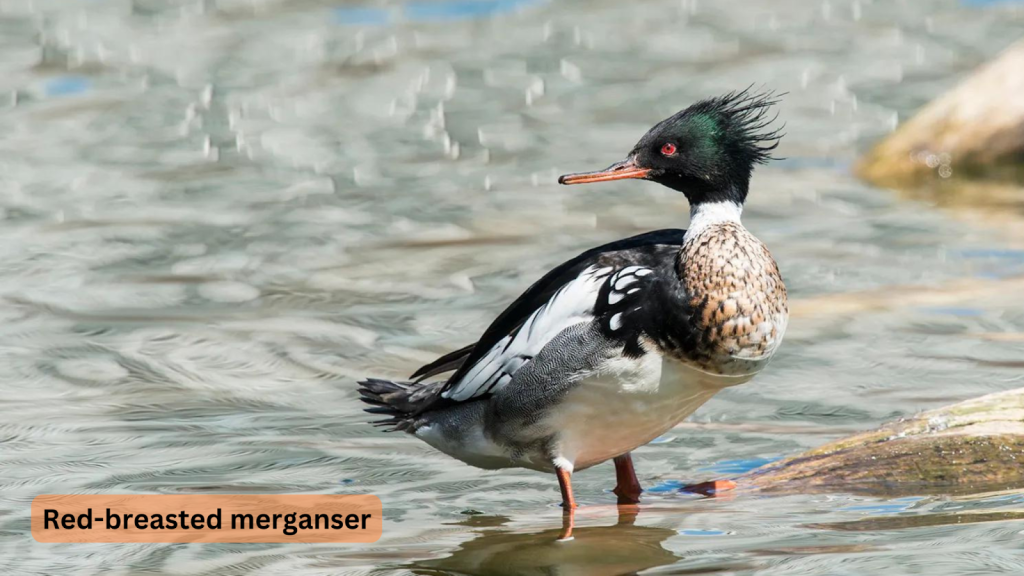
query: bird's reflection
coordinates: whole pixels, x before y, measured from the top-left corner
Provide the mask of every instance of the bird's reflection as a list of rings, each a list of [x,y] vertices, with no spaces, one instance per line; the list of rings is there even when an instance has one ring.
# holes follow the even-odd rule
[[[591,576],[631,574],[654,567],[674,563],[680,559],[662,547],[662,542],[677,534],[673,529],[634,525],[639,509],[635,506],[623,506],[618,508],[618,522],[613,526],[577,527],[572,531],[572,541],[563,541],[564,527],[532,533],[515,533],[495,530],[483,532],[476,538],[464,543],[450,556],[441,559],[415,562],[406,567],[416,574],[515,575],[549,575],[553,574]]]

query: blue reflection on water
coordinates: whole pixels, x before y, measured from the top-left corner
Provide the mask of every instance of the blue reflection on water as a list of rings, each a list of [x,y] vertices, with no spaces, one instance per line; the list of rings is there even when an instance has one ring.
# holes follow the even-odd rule
[[[1015,249],[993,248],[975,248],[960,251],[960,255],[965,258],[972,259],[984,258],[985,259],[997,259],[1024,262],[1024,250]]]
[[[358,25],[384,25],[389,23],[390,19],[390,13],[387,9],[371,7],[341,6],[333,9],[334,20],[339,23],[343,24]]]
[[[413,22],[439,22],[477,19],[512,12],[518,8],[539,2],[541,0],[456,0],[436,1],[414,0],[405,4],[401,11],[403,19]],[[369,6],[341,6],[333,9],[333,18],[337,23],[349,25],[386,25],[392,23],[393,12],[388,9]]]
[[[780,457],[758,458],[727,460],[721,461],[700,469],[700,471],[707,471],[722,474],[741,474],[755,469],[780,459]]]
[[[711,472],[726,476],[732,476],[745,473],[770,463],[780,460],[781,456],[766,457],[743,459],[723,460],[699,469],[702,472]],[[650,493],[661,493],[677,491],[696,482],[683,482],[679,480],[666,480],[644,490]]]
[[[91,86],[91,81],[87,78],[79,76],[64,76],[49,80],[45,83],[44,88],[45,94],[49,96],[64,96],[78,94],[88,91]]]
[[[961,4],[971,7],[984,7],[992,5],[1005,4],[1013,4],[1024,3],[1024,0],[961,0]]]
[[[468,19],[484,17],[513,11],[520,6],[532,3],[537,0],[451,0],[443,2],[415,1],[407,3],[404,13],[409,20],[416,21],[435,21]]]
[[[719,530],[710,530],[688,529],[680,530],[679,529],[678,534],[686,536],[714,536],[725,535],[726,532]]]
[[[975,317],[984,315],[984,311],[980,309],[967,307],[928,307],[919,309],[923,312],[940,315],[946,315],[958,317]]]
[[[643,489],[645,492],[654,493],[659,493],[676,491],[682,488],[685,484],[677,480],[666,480],[651,487]]]
[[[975,273],[975,277],[994,279],[1000,279],[1018,275],[1024,271],[1024,250],[999,248],[973,248],[952,253],[965,259],[979,261],[979,270]]]

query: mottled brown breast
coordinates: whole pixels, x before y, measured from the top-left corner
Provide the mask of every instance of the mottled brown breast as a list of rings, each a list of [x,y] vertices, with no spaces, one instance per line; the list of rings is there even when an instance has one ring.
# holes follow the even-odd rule
[[[691,238],[687,238],[680,252],[678,270],[694,312],[693,321],[700,334],[700,357],[695,360],[705,368],[720,373],[732,373],[758,369],[775,351],[782,339],[788,318],[787,293],[776,263],[765,246],[738,222],[724,222],[710,225]]]

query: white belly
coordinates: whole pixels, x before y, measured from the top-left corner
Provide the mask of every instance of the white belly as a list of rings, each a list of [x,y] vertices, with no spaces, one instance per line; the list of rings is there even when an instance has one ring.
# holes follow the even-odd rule
[[[547,420],[548,425],[559,432],[558,448],[562,458],[577,470],[594,465],[637,448],[660,436],[686,418],[724,387],[747,382],[753,375],[732,376],[712,375],[672,359],[664,359],[658,354],[648,353],[638,360],[618,359],[607,363],[600,371],[588,376],[578,383]]]

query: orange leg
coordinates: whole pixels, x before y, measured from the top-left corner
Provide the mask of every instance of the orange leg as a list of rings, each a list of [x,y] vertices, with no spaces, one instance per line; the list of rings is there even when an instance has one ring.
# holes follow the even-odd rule
[[[571,481],[571,472],[568,471],[561,468],[556,467],[556,474],[559,482],[562,498],[562,505],[565,510],[572,510],[578,507],[577,506],[572,490]]]
[[[614,458],[616,474],[616,486],[613,492],[618,496],[618,504],[635,504],[639,503],[639,499],[642,489],[636,476],[630,452]]]
[[[565,541],[572,540],[573,538],[574,519],[575,509],[563,509],[562,522],[562,528],[557,541]]]
[[[572,540],[572,535],[574,524],[574,516],[577,505],[572,491],[571,480],[571,472],[556,466],[556,475],[558,479],[562,496],[563,516],[563,524],[559,539],[561,541]]]

